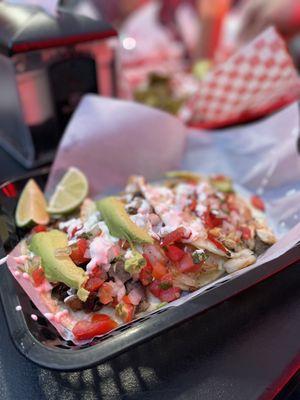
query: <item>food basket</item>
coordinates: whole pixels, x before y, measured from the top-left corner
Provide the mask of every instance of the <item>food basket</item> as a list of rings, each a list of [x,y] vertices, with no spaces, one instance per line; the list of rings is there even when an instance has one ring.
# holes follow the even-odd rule
[[[114,357],[130,348],[148,340],[158,334],[199,314],[277,273],[290,266],[300,258],[300,247],[299,243],[282,256],[237,276],[228,275],[218,282],[209,285],[206,289],[183,304],[160,309],[154,314],[150,314],[121,327],[114,331],[94,340],[91,344],[79,346],[62,339],[46,318],[40,313],[20,286],[15,281],[7,268],[1,267],[1,277],[0,294],[8,326],[13,343],[23,356],[43,367],[64,371],[78,370],[94,366]],[[1,256],[12,250],[26,232],[16,228],[14,221],[14,215],[19,196],[28,179],[33,177],[41,187],[45,187],[48,175],[48,169],[41,169],[16,180],[4,183],[0,188],[0,232]],[[37,321],[30,319],[33,313],[37,315]],[[15,310],[18,305],[23,308],[19,311]]]

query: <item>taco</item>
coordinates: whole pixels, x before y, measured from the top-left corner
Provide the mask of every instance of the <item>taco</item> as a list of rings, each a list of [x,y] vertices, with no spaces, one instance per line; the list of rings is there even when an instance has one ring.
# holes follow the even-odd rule
[[[224,275],[228,274],[255,263],[257,256],[277,240],[266,221],[263,201],[255,195],[249,199],[237,192],[230,178],[222,175],[208,177],[185,171],[167,173],[159,182],[149,183],[143,176],[132,176],[122,193],[95,201],[86,197],[78,208],[66,215],[52,215],[48,225],[35,225],[7,260],[10,270],[42,313],[49,319],[63,337],[76,343],[90,342],[94,337],[101,336],[139,317],[192,292]]]

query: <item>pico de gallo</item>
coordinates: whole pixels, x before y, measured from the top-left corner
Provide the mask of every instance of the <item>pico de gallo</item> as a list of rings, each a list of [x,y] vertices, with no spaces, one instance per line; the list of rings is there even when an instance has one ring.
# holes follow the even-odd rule
[[[33,287],[46,297],[49,304],[49,320],[56,318],[57,313],[64,316],[60,320],[72,333],[72,341],[89,341],[162,306],[176,300],[227,273],[231,273],[254,263],[258,255],[277,240],[265,220],[263,199],[256,197],[246,199],[237,193],[230,178],[222,175],[206,177],[190,172],[180,171],[170,173],[162,180],[156,183],[149,183],[143,176],[131,176],[122,194],[97,201],[86,198],[79,208],[70,215],[52,216],[48,225],[35,225],[23,244],[24,263],[18,263],[18,270],[28,275]]]

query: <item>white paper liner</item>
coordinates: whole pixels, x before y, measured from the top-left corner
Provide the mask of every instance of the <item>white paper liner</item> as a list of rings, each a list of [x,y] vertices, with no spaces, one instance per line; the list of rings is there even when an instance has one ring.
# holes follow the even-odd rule
[[[21,246],[19,243],[15,248],[9,255],[7,260],[7,264],[10,271],[14,277],[42,314],[44,315],[48,313],[52,314],[54,316],[59,312],[63,310],[61,306],[58,306],[56,300],[51,298],[49,292],[47,296],[47,294],[39,292],[33,285],[30,279],[25,279],[20,271],[20,264],[18,264],[14,258],[20,256],[21,252]],[[61,317],[61,319],[51,319],[51,323],[65,340],[69,340],[72,339],[72,335],[69,329],[65,328],[68,326],[72,326],[72,319],[70,319],[70,315],[66,315]]]
[[[94,196],[106,192],[118,190],[125,184],[129,176],[133,174],[141,174],[150,179],[154,179],[165,171],[179,167],[182,157],[186,140],[186,128],[178,119],[164,112],[134,103],[106,98],[95,95],[87,95],[80,103],[63,136],[52,170],[47,187],[47,192],[51,191],[59,176],[71,165],[75,165],[85,173],[90,184],[90,194]]]
[[[84,97],[73,117],[62,140],[49,178],[48,191],[50,191],[59,176],[70,166],[76,166],[86,174],[91,185],[92,195],[99,195],[120,189],[130,174],[143,174],[149,179],[158,179],[165,171],[180,167],[202,173],[220,173],[229,174],[237,184],[250,191],[258,193],[267,201],[267,215],[272,222],[280,239],[261,256],[255,264],[229,275],[224,276],[212,283],[167,305],[166,307],[177,306],[200,294],[210,288],[244,273],[282,255],[300,241],[300,201],[300,158],[297,148],[299,133],[299,116],[297,104],[291,105],[282,111],[264,120],[245,126],[215,131],[186,130],[179,120],[163,112],[134,103],[88,95]],[[27,283],[21,277],[17,280],[25,290]],[[43,307],[38,300],[36,305],[44,313]],[[63,328],[56,327],[64,338]],[[9,260],[8,265],[12,268]]]

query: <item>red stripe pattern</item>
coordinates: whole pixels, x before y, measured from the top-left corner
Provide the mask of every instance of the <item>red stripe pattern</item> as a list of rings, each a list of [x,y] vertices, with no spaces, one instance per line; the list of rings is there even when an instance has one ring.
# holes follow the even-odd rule
[[[190,98],[182,112],[191,126],[214,128],[257,118],[294,101],[300,97],[300,80],[284,42],[274,28],[269,28],[248,45],[235,54],[225,62],[219,65],[200,82],[197,93]]]

